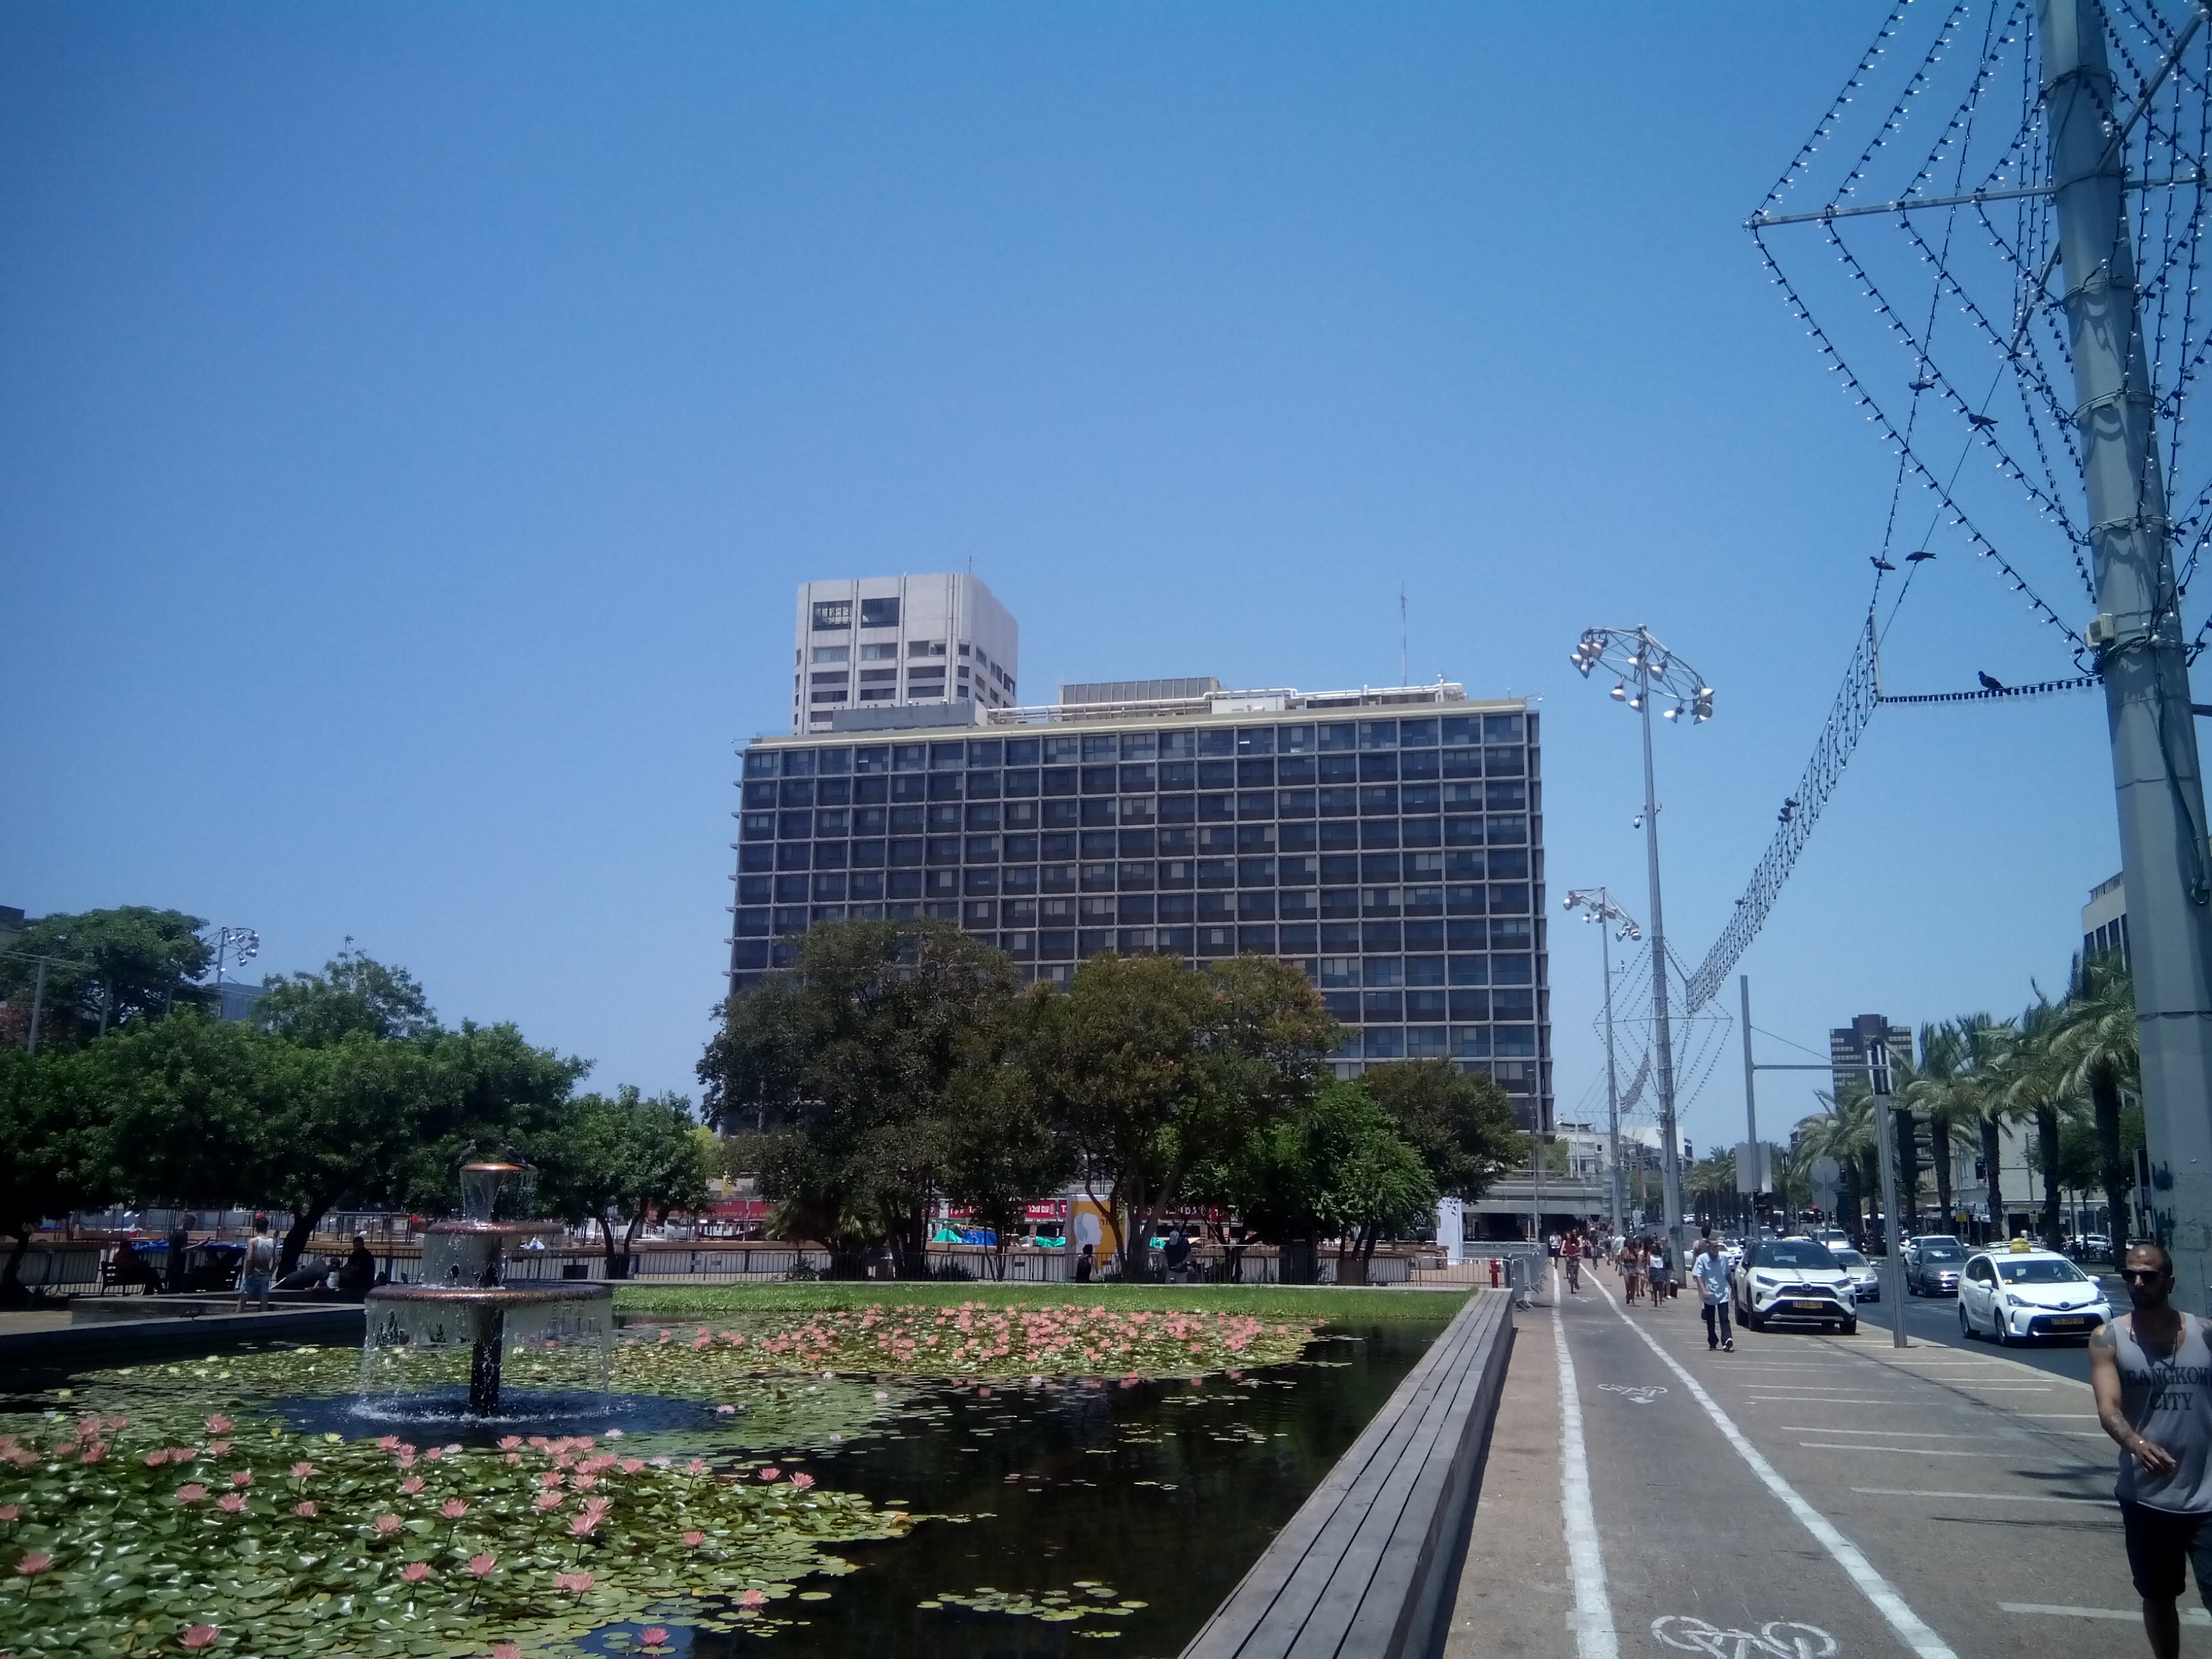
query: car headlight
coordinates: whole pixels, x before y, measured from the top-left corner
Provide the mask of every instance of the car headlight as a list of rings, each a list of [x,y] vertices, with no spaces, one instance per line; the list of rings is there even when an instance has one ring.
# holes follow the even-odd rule
[[[2003,1298],[2006,1306],[2016,1309],[2027,1308],[2031,1304],[2021,1297],[2008,1291]]]
[[[1771,1287],[1779,1283],[1778,1279],[1765,1273],[1755,1272],[1751,1276],[1752,1282],[1756,1285]]]

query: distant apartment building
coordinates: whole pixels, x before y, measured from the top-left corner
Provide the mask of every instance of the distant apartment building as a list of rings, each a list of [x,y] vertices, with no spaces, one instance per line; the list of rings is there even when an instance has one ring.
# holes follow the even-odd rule
[[[856,672],[888,657],[853,657],[852,694],[897,684],[908,702],[879,696],[861,706],[796,703],[793,735],[757,738],[743,750],[731,975],[737,991],[794,960],[798,933],[829,920],[941,917],[1007,952],[1028,979],[1065,981],[1082,957],[1103,951],[1170,953],[1200,962],[1252,951],[1295,963],[1314,981],[1349,1034],[1333,1061],[1343,1076],[1377,1061],[1435,1057],[1495,1078],[1527,1127],[1549,1128],[1552,1101],[1539,718],[1521,699],[1472,700],[1458,684],[1310,693],[1289,690],[1225,690],[1212,678],[1068,686],[1051,706],[1013,705],[1013,623],[969,579],[930,577],[878,597],[872,583],[811,584],[801,591],[801,657],[833,640],[865,647],[897,629],[902,671],[941,640],[955,668],[963,641],[1006,669],[1000,696],[919,694],[908,680],[864,682]],[[919,581],[941,584],[932,604],[972,606],[925,614],[911,607]],[[874,597],[899,599],[897,612],[862,611]],[[942,729],[953,703],[966,730]]]
[[[2128,957],[2127,921],[2123,874],[2117,874],[2095,886],[2081,914],[2083,959],[2117,951],[2124,966]]]
[[[809,582],[799,587],[792,704],[793,734],[915,724],[973,724],[981,711],[1015,704],[1018,676],[1018,627],[981,581],[965,574],[937,574]]]

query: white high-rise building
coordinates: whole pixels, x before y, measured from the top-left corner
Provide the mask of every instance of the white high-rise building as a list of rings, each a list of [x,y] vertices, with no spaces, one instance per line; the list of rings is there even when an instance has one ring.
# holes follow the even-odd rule
[[[986,710],[1015,704],[1018,669],[1018,625],[981,581],[966,574],[929,574],[805,582],[798,590],[792,730],[795,735],[896,725],[978,723]]]

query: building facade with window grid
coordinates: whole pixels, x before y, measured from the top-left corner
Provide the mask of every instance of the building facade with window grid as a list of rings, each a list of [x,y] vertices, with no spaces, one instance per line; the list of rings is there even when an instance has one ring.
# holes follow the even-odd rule
[[[1171,713],[1133,704],[1010,710],[958,735],[924,731],[757,739],[743,751],[731,982],[739,991],[795,958],[797,933],[828,920],[941,917],[1008,953],[1029,979],[1061,981],[1091,953],[1161,951],[1201,961],[1250,951],[1293,962],[1311,977],[1351,1036],[1334,1060],[1340,1075],[1356,1075],[1368,1062],[1437,1056],[1498,1079],[1525,1126],[1550,1126],[1552,1104],[1538,718],[1522,701],[1473,702],[1448,686],[1391,693],[1218,695]]]

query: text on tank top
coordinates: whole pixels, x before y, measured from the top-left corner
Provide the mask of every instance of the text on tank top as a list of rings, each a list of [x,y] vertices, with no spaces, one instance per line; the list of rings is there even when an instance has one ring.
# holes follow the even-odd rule
[[[2160,1477],[2141,1470],[2132,1453],[2122,1449],[2115,1492],[2119,1498],[2166,1510],[2192,1512],[2212,1510],[2212,1351],[2203,1321],[2184,1313],[2180,1338],[2171,1355],[2160,1359],[2148,1353],[2132,1331],[2132,1316],[2113,1322],[2111,1327],[2121,1385],[2123,1412],[2134,1431],[2172,1455],[2176,1466],[2172,1474]]]

